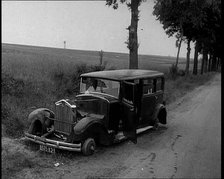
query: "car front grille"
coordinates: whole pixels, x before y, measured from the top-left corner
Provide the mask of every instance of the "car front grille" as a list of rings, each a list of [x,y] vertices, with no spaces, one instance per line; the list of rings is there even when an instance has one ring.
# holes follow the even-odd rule
[[[67,135],[71,133],[72,129],[72,125],[75,121],[74,122],[75,116],[75,115],[72,108],[65,103],[55,104],[55,111],[56,111],[54,125],[55,130],[62,133],[67,134]]]

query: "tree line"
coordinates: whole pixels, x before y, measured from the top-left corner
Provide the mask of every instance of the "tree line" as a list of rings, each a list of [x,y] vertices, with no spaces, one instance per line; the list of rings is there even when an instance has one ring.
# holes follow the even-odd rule
[[[187,42],[187,53],[185,73],[189,74],[190,51],[191,51],[190,43],[194,41],[194,48],[195,52],[194,54],[193,73],[194,75],[198,74],[198,55],[202,54],[200,73],[202,74],[209,71],[216,71],[221,63],[221,55],[222,51],[221,44],[222,44],[221,39],[222,30],[221,25],[221,0],[156,0],[153,13],[156,17],[163,25],[165,31],[168,36],[175,36],[177,40],[176,45],[178,48],[176,63],[176,67],[178,66],[179,52],[182,42]]]
[[[200,73],[202,74],[209,71],[216,71],[221,64],[221,56],[222,52],[221,41],[222,32],[221,21],[221,0],[154,0],[154,8],[153,13],[163,26],[165,33],[169,36],[176,36],[176,47],[178,47],[177,56],[175,66],[177,69],[178,67],[179,54],[181,46],[183,42],[187,43],[186,66],[185,71],[186,76],[189,73],[191,47],[190,46],[191,42],[194,42],[194,47],[195,51],[194,55],[193,74],[198,74],[198,58],[199,54],[202,54],[201,67]],[[137,34],[139,15],[139,11],[138,7],[146,0],[106,0],[106,5],[111,6],[117,10],[119,2],[124,4],[125,2],[131,12],[131,23],[127,30],[129,30],[129,37],[126,43],[129,50],[129,68],[134,69],[138,68],[138,38]]]

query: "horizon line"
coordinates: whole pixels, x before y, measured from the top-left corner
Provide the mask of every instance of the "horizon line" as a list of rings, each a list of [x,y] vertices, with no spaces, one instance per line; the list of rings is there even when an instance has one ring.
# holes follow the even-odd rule
[[[74,50],[87,51],[96,52],[100,52],[100,50],[82,49],[65,48],[61,47],[62,48],[58,47],[46,46],[35,45],[25,44],[9,43],[2,42],[2,46],[3,44],[8,45],[12,45],[25,46],[38,47],[47,48],[51,48],[65,50]],[[149,54],[139,54],[137,55],[148,56],[158,56],[172,58],[177,58],[174,56],[165,55]],[[129,53],[122,52],[106,51],[105,51],[101,49],[103,52],[108,53],[117,53],[129,55]],[[179,58],[183,59],[186,57],[181,57],[181,55]]]

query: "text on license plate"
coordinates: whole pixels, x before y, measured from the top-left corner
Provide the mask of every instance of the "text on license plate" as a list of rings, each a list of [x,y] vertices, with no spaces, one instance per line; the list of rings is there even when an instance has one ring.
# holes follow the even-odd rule
[[[55,148],[43,145],[40,145],[40,150],[43,151],[50,153],[55,153]]]

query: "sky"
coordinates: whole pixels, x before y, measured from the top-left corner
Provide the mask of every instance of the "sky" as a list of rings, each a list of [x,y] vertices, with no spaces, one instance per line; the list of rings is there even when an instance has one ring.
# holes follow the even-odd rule
[[[131,16],[130,12],[125,4],[119,4],[119,8],[115,10],[111,7],[106,6],[104,1],[2,1],[2,42],[7,43],[29,45],[64,48],[64,41],[66,41],[66,48],[71,49],[88,50],[129,53],[125,43],[128,37],[128,30],[125,29],[130,25],[131,20],[130,16]],[[139,54],[172,56],[176,56],[177,50],[174,37],[168,38],[159,21],[157,21],[155,16],[152,15],[154,5],[153,0],[148,0],[142,3],[139,9],[140,11],[140,18],[138,26]],[[183,44],[180,54],[181,57],[186,57],[186,44]],[[192,50],[193,52],[193,43],[192,45]]]

